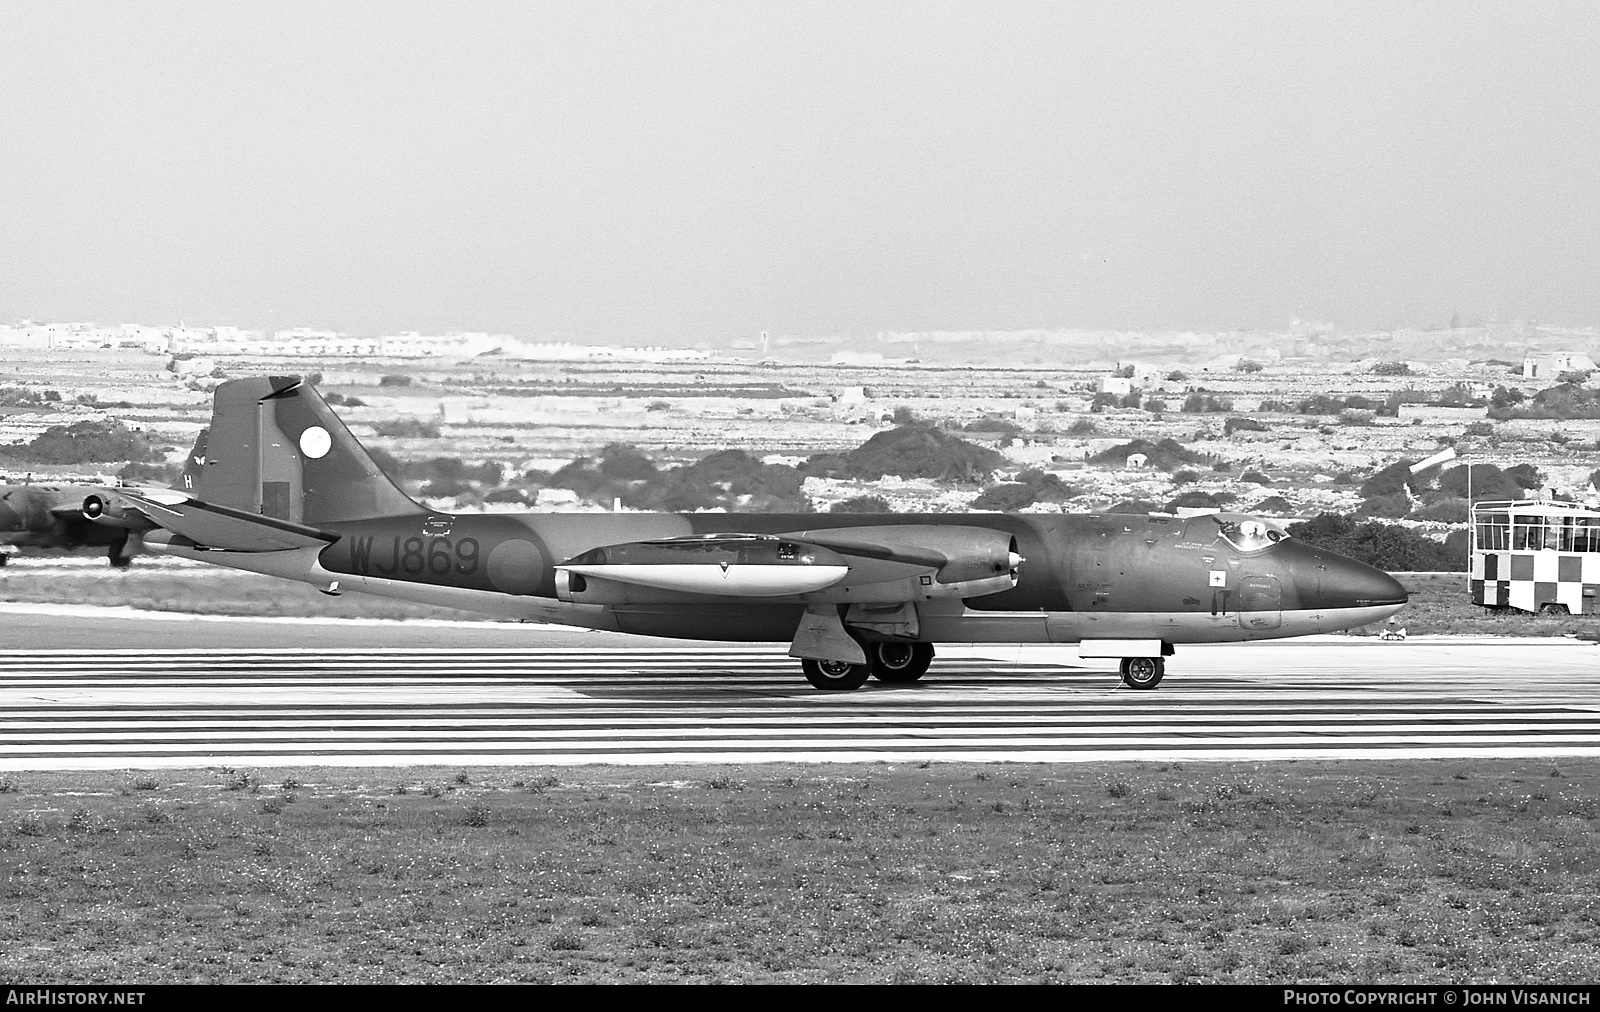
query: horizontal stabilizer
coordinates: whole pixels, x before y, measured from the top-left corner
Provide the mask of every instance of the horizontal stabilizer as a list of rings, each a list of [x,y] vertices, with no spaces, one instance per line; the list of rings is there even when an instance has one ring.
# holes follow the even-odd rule
[[[119,497],[125,493],[131,493],[139,497],[156,503],[167,504],[181,503],[189,499],[187,495],[169,488],[141,486],[118,486],[112,493]],[[49,510],[53,515],[66,519],[76,518],[83,514],[84,500],[80,491],[79,496],[64,500]],[[104,501],[108,501],[98,489],[95,494]]]
[[[322,546],[337,540],[338,536],[315,528],[186,498],[178,494],[147,495],[124,489],[105,489],[85,500],[84,511],[88,514],[92,499],[100,499],[99,509],[136,510],[156,526],[188,540],[199,548],[242,552],[267,552]]]

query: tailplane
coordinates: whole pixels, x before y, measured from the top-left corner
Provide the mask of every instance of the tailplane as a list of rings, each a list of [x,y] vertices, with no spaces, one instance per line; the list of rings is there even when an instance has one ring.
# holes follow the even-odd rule
[[[389,479],[312,386],[297,377],[254,377],[225,382],[216,389],[209,433],[191,456],[190,466],[197,464],[194,493],[202,501],[313,527],[325,522],[411,514],[424,511]]]

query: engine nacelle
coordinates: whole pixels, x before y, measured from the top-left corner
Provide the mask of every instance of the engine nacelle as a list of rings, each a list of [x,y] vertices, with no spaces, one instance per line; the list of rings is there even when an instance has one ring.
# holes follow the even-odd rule
[[[98,525],[115,528],[138,530],[149,528],[151,524],[143,514],[115,498],[110,498],[97,494],[90,494],[84,499],[81,509],[82,514],[85,519]]]
[[[976,597],[1010,590],[1016,585],[1023,560],[1014,537],[1009,532],[964,525],[892,525],[801,531],[789,536],[832,549],[851,559],[851,573],[841,588],[840,600],[909,600],[919,598]],[[914,591],[909,594],[891,586],[907,579],[914,572]],[[884,593],[874,593],[868,588],[881,583]]]

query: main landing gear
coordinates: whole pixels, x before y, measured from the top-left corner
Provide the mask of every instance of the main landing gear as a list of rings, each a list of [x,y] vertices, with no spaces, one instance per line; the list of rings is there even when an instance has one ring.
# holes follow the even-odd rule
[[[854,664],[844,661],[805,659],[801,661],[802,670],[808,682],[817,689],[846,691],[860,688],[870,677],[889,684],[906,684],[916,681],[927,671],[934,656],[933,644],[887,641],[862,644],[869,660],[867,664]]]
[[[886,683],[909,683],[917,681],[928,669],[934,657],[933,644],[891,641],[867,645],[872,677]]]
[[[1129,688],[1137,690],[1150,690],[1156,688],[1164,677],[1164,657],[1133,657],[1121,659],[1120,668],[1121,679]]]

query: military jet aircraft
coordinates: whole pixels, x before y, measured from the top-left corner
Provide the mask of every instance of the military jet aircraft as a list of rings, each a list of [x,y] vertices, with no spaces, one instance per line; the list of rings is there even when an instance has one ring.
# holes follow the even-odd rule
[[[138,516],[120,524],[98,522],[83,515],[82,502],[96,491],[97,486],[75,484],[29,483],[0,486],[0,545],[37,548],[72,550],[93,547],[105,547],[112,568],[126,568],[140,549],[142,532],[155,527]],[[185,487],[192,489],[205,453],[206,434],[203,429],[182,471]],[[147,494],[162,495],[158,489],[146,489]],[[4,566],[8,555],[0,554],[0,566]]]
[[[45,484],[0,485],[0,544],[53,549],[76,549],[90,547],[105,547],[111,566],[118,568],[127,567],[140,547],[139,535],[131,529],[98,525],[84,518],[81,509],[84,498],[95,491],[95,486]],[[0,567],[9,556],[0,553]]]
[[[788,642],[807,680],[818,689],[855,690],[871,676],[888,683],[915,682],[929,668],[937,642],[1078,643],[1081,657],[1120,658],[1122,680],[1133,689],[1157,686],[1175,644],[1264,639],[1347,629],[1388,618],[1405,604],[1407,591],[1375,568],[1297,542],[1271,521],[1226,512],[1190,518],[1150,515],[1081,515],[445,514],[415,503],[387,478],[313,387],[294,377],[255,377],[224,382],[215,392],[209,450],[192,492],[154,496],[110,488],[85,497],[82,513],[94,523],[147,525],[147,549],[309,583],[331,595],[357,591],[534,621],[685,639]]]

